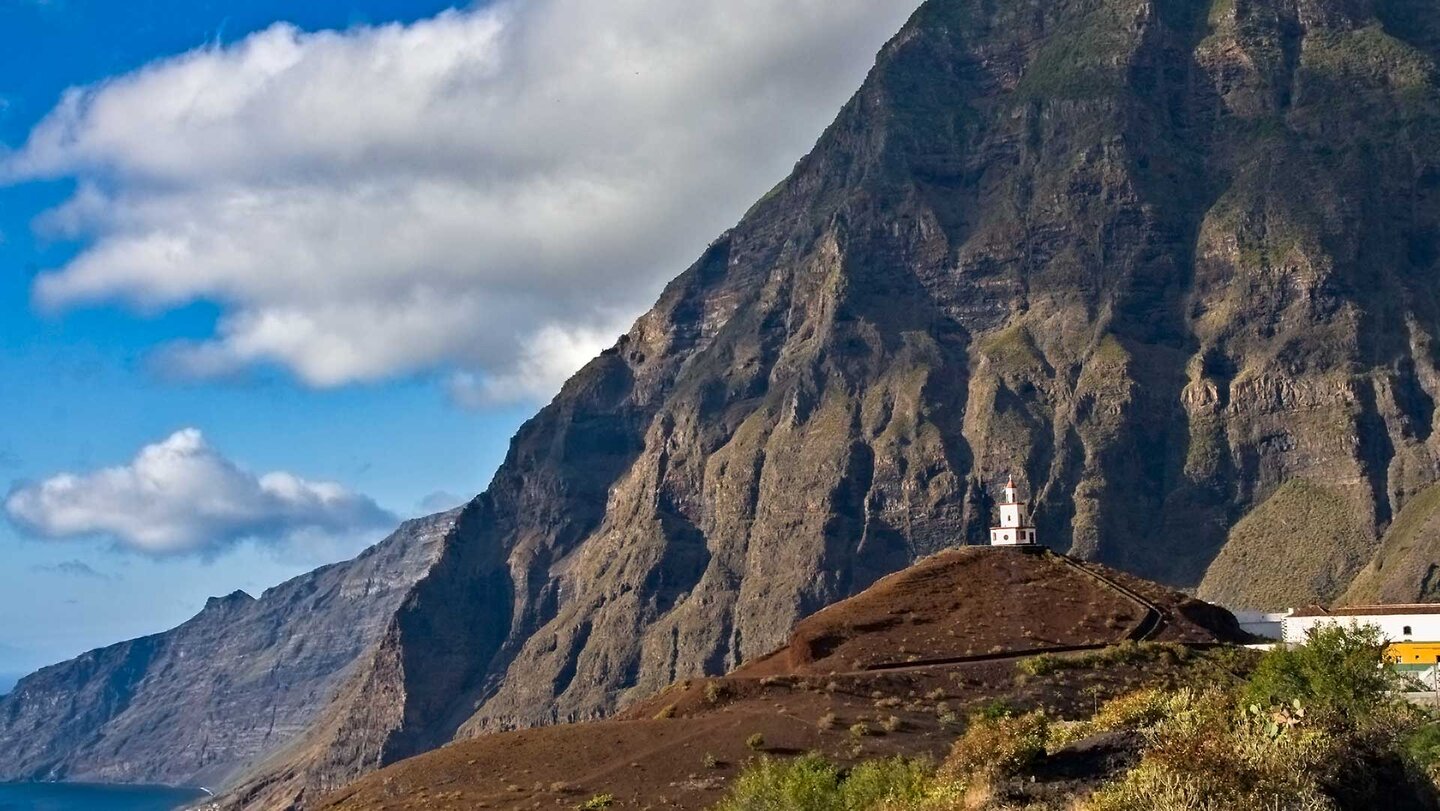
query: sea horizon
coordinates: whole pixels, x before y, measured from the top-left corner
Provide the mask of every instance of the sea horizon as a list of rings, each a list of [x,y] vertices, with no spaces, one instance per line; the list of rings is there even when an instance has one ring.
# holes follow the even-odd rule
[[[87,783],[26,783],[0,783],[0,811],[173,811],[210,796],[203,788],[148,785],[126,785]]]

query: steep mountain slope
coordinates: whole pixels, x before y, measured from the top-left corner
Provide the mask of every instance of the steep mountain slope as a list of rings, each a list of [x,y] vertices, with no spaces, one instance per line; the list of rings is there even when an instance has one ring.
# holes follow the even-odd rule
[[[361,652],[374,645],[407,591],[434,563],[442,536],[453,526],[454,514],[411,522],[352,562],[323,568],[269,590],[258,601],[242,592],[211,600],[199,615],[174,630],[95,651],[25,678],[0,704],[0,780],[57,780],[215,785],[298,737],[331,699]]]
[[[1272,597],[1236,570],[1287,566],[1288,600],[1333,598],[1376,550],[1381,528],[1436,477],[1436,259],[1440,254],[1440,149],[1434,64],[1440,37],[1430,4],[1400,0],[930,0],[883,51],[865,85],[793,173],[664,291],[657,305],[520,431],[492,487],[464,513],[437,568],[419,585],[350,689],[294,758],[272,765],[239,795],[256,804],[332,787],[374,767],[486,730],[600,717],[683,676],[724,671],[777,646],[796,620],[939,548],[980,537],[990,518],[989,490],[1007,473],[1029,485],[1046,542],[1084,557],[1176,584],[1203,583],[1202,596],[1239,605],[1265,605]],[[1264,516],[1288,510],[1296,480],[1328,501],[1315,513],[1353,519],[1306,534],[1304,555],[1279,554],[1298,539]],[[1236,538],[1238,554],[1220,555],[1241,516],[1281,498]]]
[[[1385,534],[1381,548],[1346,590],[1342,602],[1349,604],[1440,602],[1440,485],[1433,485],[1409,501]]]

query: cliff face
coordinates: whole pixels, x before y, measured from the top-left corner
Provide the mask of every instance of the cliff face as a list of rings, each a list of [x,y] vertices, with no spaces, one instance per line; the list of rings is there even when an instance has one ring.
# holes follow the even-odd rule
[[[453,514],[408,523],[388,539],[350,563],[327,567],[267,591],[258,601],[242,592],[211,600],[199,615],[172,631],[94,651],[23,679],[11,694],[0,699],[0,780],[55,780],[216,785],[294,740],[332,699],[358,656],[376,642],[404,594],[435,561],[441,536],[453,525]]]
[[[246,798],[334,786],[365,770],[480,731],[597,717],[688,675],[722,672],[781,644],[794,621],[941,547],[983,538],[993,488],[1010,473],[1034,494],[1043,539],[1061,549],[1242,606],[1265,607],[1277,597],[1243,573],[1275,569],[1286,603],[1336,597],[1378,548],[1380,530],[1436,476],[1436,259],[1440,254],[1440,151],[1434,62],[1440,38],[1429,4],[1404,0],[930,0],[882,52],[867,82],[796,170],[667,289],[656,306],[521,430],[491,488],[465,511],[440,562],[404,605],[362,672],[299,757],[247,787]]]

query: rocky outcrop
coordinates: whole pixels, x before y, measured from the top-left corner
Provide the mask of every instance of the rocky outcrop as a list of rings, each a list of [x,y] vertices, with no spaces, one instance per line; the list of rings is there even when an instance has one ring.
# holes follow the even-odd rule
[[[980,538],[990,519],[990,491],[1009,473],[1037,495],[1036,516],[1046,541],[1073,554],[1243,604],[1253,596],[1227,566],[1283,566],[1295,600],[1333,596],[1378,548],[1380,529],[1436,476],[1433,399],[1437,388],[1435,261],[1440,254],[1440,146],[1435,135],[1437,26],[1424,7],[1409,0],[1024,0],[1006,3],[930,0],[883,50],[869,79],[793,174],[667,288],[657,304],[520,432],[491,488],[465,512],[441,563],[400,611],[347,705],[337,705],[307,762],[287,764],[283,785],[324,787],[452,738],[499,729],[599,717],[686,675],[723,672],[778,645],[796,620],[939,548]],[[1344,514],[1354,526],[1308,556],[1266,557],[1288,539],[1284,522],[1253,521],[1224,556],[1238,522],[1260,504],[1312,503],[1282,488],[1303,480],[1326,496],[1318,514]]]
[[[430,568],[440,551],[440,539],[454,524],[454,514],[411,522],[352,562],[324,568],[269,590],[258,600],[242,592],[210,600],[200,614],[172,631],[91,652],[27,677],[0,703],[0,780],[54,780],[218,785],[294,741],[333,698],[361,653],[375,644],[409,588]]]

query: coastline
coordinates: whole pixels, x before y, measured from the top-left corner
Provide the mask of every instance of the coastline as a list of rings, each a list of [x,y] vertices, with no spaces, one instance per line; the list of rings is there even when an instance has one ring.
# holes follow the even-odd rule
[[[0,811],[172,811],[193,806],[214,796],[206,788],[190,786],[135,785],[90,783],[20,782],[0,783]]]

